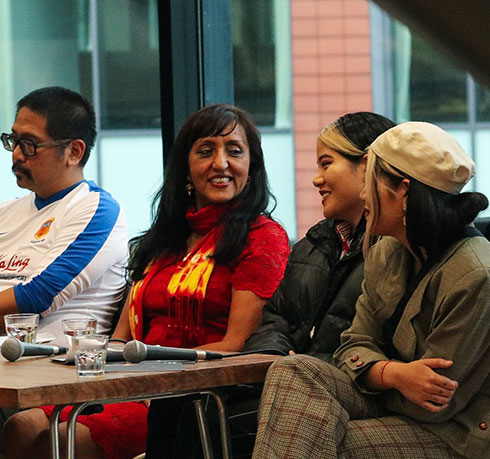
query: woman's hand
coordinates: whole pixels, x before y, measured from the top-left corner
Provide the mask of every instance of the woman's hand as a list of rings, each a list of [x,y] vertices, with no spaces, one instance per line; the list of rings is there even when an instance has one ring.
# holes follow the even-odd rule
[[[457,382],[450,379],[437,373],[434,369],[441,368],[447,368],[452,366],[453,362],[449,360],[438,358],[430,358],[413,361],[409,363],[395,362],[379,362],[375,365],[381,364],[386,365],[383,374],[383,382],[384,388],[392,388],[397,390],[405,397],[414,403],[431,412],[439,412],[447,408],[458,386]]]

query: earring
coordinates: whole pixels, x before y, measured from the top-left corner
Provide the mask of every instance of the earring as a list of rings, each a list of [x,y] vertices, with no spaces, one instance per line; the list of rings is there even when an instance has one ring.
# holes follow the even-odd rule
[[[191,181],[190,177],[187,177],[188,182],[185,186],[186,191],[188,196],[191,197],[194,190],[194,187]]]
[[[405,202],[403,204],[403,219],[402,217],[403,226],[406,227],[406,214],[407,206]]]
[[[246,183],[248,186],[251,182],[251,176],[248,176],[248,178]]]

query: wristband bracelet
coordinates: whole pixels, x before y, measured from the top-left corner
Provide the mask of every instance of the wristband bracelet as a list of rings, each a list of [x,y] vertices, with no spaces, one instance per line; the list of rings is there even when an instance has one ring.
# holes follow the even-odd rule
[[[386,386],[383,379],[384,373],[385,370],[388,364],[392,362],[392,360],[389,360],[385,362],[381,370],[380,376],[380,380],[381,386],[385,387],[386,389]]]

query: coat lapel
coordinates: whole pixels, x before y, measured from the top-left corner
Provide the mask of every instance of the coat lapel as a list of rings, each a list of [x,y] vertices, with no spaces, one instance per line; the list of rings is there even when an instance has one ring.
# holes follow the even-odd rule
[[[451,246],[444,254],[441,260],[433,266],[420,282],[406,306],[398,326],[393,337],[393,343],[399,352],[401,357],[406,361],[411,361],[416,358],[415,354],[417,347],[417,343],[416,334],[413,325],[413,319],[420,313],[425,293],[430,282],[435,274],[447,261],[465,240],[461,240]],[[430,301],[430,306],[433,310],[436,305],[436,303],[443,299],[438,297]]]

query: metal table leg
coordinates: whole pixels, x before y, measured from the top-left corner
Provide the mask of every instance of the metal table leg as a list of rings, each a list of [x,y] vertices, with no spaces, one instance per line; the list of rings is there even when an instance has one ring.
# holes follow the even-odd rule
[[[52,459],[59,459],[59,419],[61,412],[66,405],[58,405],[60,406],[55,406],[49,418],[50,428],[51,451],[51,455]]]
[[[216,401],[218,407],[218,411],[220,427],[221,442],[222,446],[222,451],[223,459],[231,459],[232,457],[231,441],[230,437],[228,419],[225,401],[221,395],[218,391],[210,390],[202,391],[201,394],[208,394],[212,396]],[[199,423],[199,417],[198,420]]]
[[[223,398],[219,392],[210,391],[210,393],[215,399],[217,403],[219,412],[220,431],[221,435],[222,449],[223,459],[232,459],[231,447],[231,443],[227,411],[225,402]]]
[[[67,459],[75,459],[75,446],[76,424],[76,420],[81,411],[86,407],[90,405],[90,403],[82,403],[78,405],[74,405],[69,415],[67,422],[67,450],[66,455]]]
[[[195,392],[193,391],[165,395],[151,396],[148,398],[170,398],[183,396],[191,394],[210,394],[216,401],[218,408],[223,459],[232,459],[231,446],[226,406],[223,398],[218,391],[208,390]],[[73,406],[67,421],[67,446],[66,457],[69,459],[75,459],[76,420],[78,416],[84,408],[96,402],[84,402]],[[201,399],[194,402],[203,447],[203,451],[206,459],[213,459],[212,443],[210,437],[205,411]],[[50,431],[51,439],[52,459],[59,459],[60,455],[59,450],[59,417],[62,410],[66,405],[61,405],[55,407],[50,417]],[[125,397],[115,400],[99,400],[95,403],[116,403],[145,400],[149,396],[141,397]]]
[[[198,399],[193,401],[196,413],[199,429],[203,452],[204,458],[207,459],[213,459],[214,457],[208,424],[205,411],[203,405],[202,399]]]

